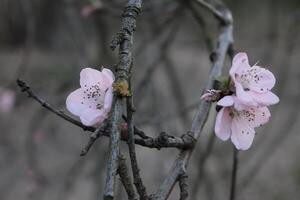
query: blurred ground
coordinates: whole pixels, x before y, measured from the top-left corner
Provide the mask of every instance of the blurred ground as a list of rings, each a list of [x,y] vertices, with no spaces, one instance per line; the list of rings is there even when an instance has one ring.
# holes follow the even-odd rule
[[[103,8],[87,17],[82,16],[81,10],[89,1],[70,0],[48,1],[2,0],[0,6],[0,95],[3,90],[13,91],[16,96],[16,102],[11,110],[0,110],[0,199],[6,200],[27,199],[33,200],[88,199],[98,199],[102,196],[108,147],[108,138],[101,138],[86,157],[79,158],[80,149],[86,144],[88,137],[82,130],[60,119],[20,93],[15,83],[16,78],[20,77],[28,82],[34,91],[49,102],[59,108],[65,109],[65,100],[68,94],[79,86],[79,72],[83,67],[104,65],[111,68],[117,61],[117,53],[109,51],[109,43],[114,33],[119,30],[120,18],[125,1],[103,1]],[[240,162],[238,174],[237,199],[248,200],[268,199],[277,200],[285,199],[296,200],[300,199],[300,172],[299,151],[300,147],[299,124],[299,107],[300,95],[299,91],[300,63],[299,59],[300,45],[300,1],[266,1],[227,0],[226,3],[233,13],[235,27],[234,32],[236,50],[248,52],[251,65],[259,61],[260,65],[269,68],[277,78],[277,84],[274,90],[281,100],[279,104],[272,107],[272,117],[270,122],[259,130],[251,149],[240,153]],[[190,9],[176,1],[167,0],[161,1],[145,1],[143,12],[139,19],[135,38],[134,99],[137,108],[136,123],[150,135],[156,136],[163,131],[179,136],[189,128],[203,85],[206,81],[210,66],[209,55],[211,48],[215,47],[216,23],[212,15],[196,5],[192,4],[202,20],[195,20]],[[229,192],[232,152],[232,143],[214,139],[212,129],[215,116],[211,115],[189,166],[190,199],[208,199],[215,200],[228,198]],[[164,178],[177,154],[177,150],[171,149],[158,151],[137,146],[137,151],[142,174],[150,194]],[[213,148],[202,170],[202,160],[208,145]],[[119,199],[127,199],[120,184],[118,190]],[[225,66],[224,75],[228,72],[230,65],[229,59]],[[127,155],[127,148],[125,144],[121,150]],[[175,193],[169,199],[178,198]]]

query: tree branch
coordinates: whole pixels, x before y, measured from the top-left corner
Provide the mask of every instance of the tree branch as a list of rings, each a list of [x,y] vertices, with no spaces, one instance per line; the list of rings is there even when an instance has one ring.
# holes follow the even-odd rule
[[[186,173],[181,175],[180,175],[178,179],[180,190],[180,200],[186,200],[188,197],[188,188],[187,179],[188,177]]]
[[[121,27],[121,29],[117,35],[112,39],[111,48],[114,50],[119,44],[119,62],[116,68],[116,80],[114,84],[114,97],[112,109],[112,115],[111,119],[112,123],[110,138],[110,153],[109,157],[106,177],[106,181],[104,195],[104,199],[106,200],[115,198],[114,197],[115,181],[116,173],[118,166],[119,145],[120,137],[120,122],[122,118],[123,97],[130,95],[128,89],[128,81],[130,74],[130,70],[132,59],[132,54],[133,34],[135,30],[136,26],[136,19],[140,12],[142,0],[129,0],[124,10]]]
[[[127,193],[128,197],[129,200],[137,200],[136,195],[135,193],[133,184],[129,174],[128,168],[126,163],[126,159],[123,155],[119,155],[119,164],[118,173],[120,177],[122,183]]]
[[[90,139],[88,143],[83,149],[80,156],[83,156],[87,154],[91,147],[98,138],[102,136],[110,137],[111,121],[106,119],[105,123],[97,129],[94,127],[85,126],[79,121],[66,114],[62,111],[55,108],[50,104],[35,94],[29,86],[23,81],[18,79],[17,81],[20,88],[22,92],[26,92],[29,98],[31,98],[36,101],[41,105],[51,112],[62,118],[67,121],[81,128],[86,131],[93,132],[90,136]],[[141,137],[133,139],[136,144],[149,148],[154,148],[158,149],[165,148],[170,148],[187,149],[192,147],[195,141],[190,135],[186,134],[181,137],[177,137],[168,135],[164,132],[160,133],[158,137],[154,138],[148,136],[140,129],[134,126],[134,135]],[[128,135],[126,129],[122,129],[121,132],[125,134],[121,134],[121,140],[128,142]]]
[[[148,198],[147,192],[140,175],[140,171],[137,160],[136,156],[135,145],[134,133],[133,118],[134,109],[132,96],[131,85],[131,81],[129,81],[129,89],[131,93],[131,97],[127,97],[127,114],[128,134],[128,140],[127,140],[129,151],[133,176],[135,186],[140,197],[140,199],[147,200]]]
[[[233,200],[235,199],[236,183],[237,176],[238,164],[238,151],[234,146],[233,149],[233,158],[232,171],[231,180],[230,195],[229,200]]]
[[[213,64],[205,90],[213,88],[213,85],[216,78],[221,75],[222,68],[224,63],[225,57],[227,53],[233,42],[232,29],[233,29],[231,12],[225,7],[213,8],[215,7],[210,6],[209,9],[215,16],[217,10],[217,16],[220,21],[220,31],[218,40],[218,44],[217,48],[215,52],[215,57],[213,60]],[[167,199],[173,188],[179,176],[183,174],[193,152],[194,147],[190,149],[181,151],[178,157],[175,161],[168,175],[164,181],[155,195],[155,199],[159,200],[163,200]],[[198,109],[191,126],[190,132],[195,139],[199,138],[207,118],[210,108],[211,104],[202,100],[199,105]],[[221,23],[225,21],[227,23]]]
[[[89,127],[84,125],[80,122],[67,115],[62,111],[54,108],[48,103],[39,97],[35,95],[35,94],[27,84],[23,81],[19,79],[17,79],[17,83],[18,85],[21,89],[21,91],[27,93],[29,98],[32,98],[48,110],[60,117],[70,122],[75,125],[80,127],[85,131],[92,131],[96,130],[92,127]]]

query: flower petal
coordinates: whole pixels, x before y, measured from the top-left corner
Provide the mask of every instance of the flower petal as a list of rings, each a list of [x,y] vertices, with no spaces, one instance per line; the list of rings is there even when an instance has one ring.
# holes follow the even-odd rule
[[[106,78],[108,82],[110,85],[114,82],[115,78],[114,74],[113,73],[110,69],[106,68],[103,68],[101,72]]]
[[[232,96],[225,96],[217,102],[217,105],[221,106],[226,107],[232,106],[234,104],[234,100]]]
[[[244,103],[243,105],[243,101],[242,103],[236,96],[233,96],[234,102],[234,106],[235,110],[239,111],[246,110],[248,108],[250,107],[246,105]]]
[[[85,109],[81,112],[80,119],[83,124],[87,126],[95,126],[100,124],[105,120],[107,116],[104,110],[92,109],[89,108]]]
[[[100,71],[90,68],[85,68],[81,70],[80,75],[80,84],[82,88],[89,88],[94,85],[99,85],[99,83],[102,83],[103,76]]]
[[[240,83],[236,82],[235,81],[236,93],[237,97],[239,101],[243,104],[247,106],[257,106],[257,104],[255,100],[254,100],[252,96],[249,92],[250,91],[245,91]]]
[[[251,76],[249,76],[249,89],[256,92],[261,93],[267,92],[273,88],[275,84],[276,80],[272,72],[264,68],[262,68],[258,66],[254,66],[250,68]]]
[[[245,150],[249,149],[252,144],[255,134],[255,132],[253,128],[249,126],[249,124],[243,118],[236,116],[233,119],[231,127],[232,132],[231,136],[231,140],[237,149],[241,150]]]
[[[104,104],[103,108],[106,113],[110,112],[112,104],[113,98],[113,94],[112,87],[108,89],[105,95]]]
[[[258,93],[250,91],[252,98],[261,106],[267,106],[276,104],[280,101],[279,100],[278,96],[271,92],[271,91],[264,93]]]
[[[269,119],[271,116],[271,114],[268,108],[266,107],[259,107],[255,109],[255,114],[254,112],[255,116],[254,119],[252,126],[257,127],[258,127],[265,124],[269,121]]]
[[[242,68],[243,69],[246,69],[250,67],[247,54],[243,52],[239,52],[241,53],[236,54],[233,59],[232,64],[232,68],[231,66],[230,72],[229,72],[233,80],[235,79],[235,74],[240,72]]]
[[[229,108],[222,108],[218,113],[216,119],[215,128],[215,132],[216,134],[221,140],[225,141],[229,139],[231,134],[231,125],[232,119],[229,113]]]
[[[83,101],[83,93],[81,89],[78,89],[74,91],[67,97],[66,102],[66,106],[68,110],[68,111],[77,116],[79,116],[82,111],[88,107],[88,105],[82,103]]]

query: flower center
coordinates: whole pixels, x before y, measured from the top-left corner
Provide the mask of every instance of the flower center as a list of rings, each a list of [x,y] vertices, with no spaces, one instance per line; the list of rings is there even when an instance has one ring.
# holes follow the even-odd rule
[[[257,68],[254,68],[252,67],[247,70],[243,70],[239,76],[239,74],[235,74],[235,78],[240,82],[242,86],[245,91],[250,91],[249,86],[251,82],[254,83],[258,84],[262,76],[259,76],[257,72]]]
[[[107,90],[103,91],[100,87],[100,82],[96,82],[98,83],[89,87],[87,86],[89,85],[84,85],[84,88],[82,88],[83,92],[83,100],[81,103],[81,104],[85,104],[89,106],[89,108],[97,109],[101,110],[102,109],[104,104],[104,100],[105,94]]]

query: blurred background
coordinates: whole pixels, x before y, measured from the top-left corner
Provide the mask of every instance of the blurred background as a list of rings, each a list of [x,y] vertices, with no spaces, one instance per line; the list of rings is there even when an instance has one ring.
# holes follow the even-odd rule
[[[108,46],[113,36],[120,28],[121,16],[126,0],[0,0],[0,195],[0,200],[61,200],[100,199],[103,193],[108,147],[108,138],[99,139],[85,158],[79,156],[81,150],[88,140],[88,135],[80,129],[49,112],[20,92],[14,80],[21,78],[27,82],[37,94],[59,109],[65,110],[65,99],[70,92],[79,87],[79,73],[82,68],[105,66],[111,68],[117,63],[117,51],[112,52]],[[300,76],[300,2],[296,0],[281,1],[277,0],[227,0],[223,2],[231,9],[234,19],[234,28],[235,50],[247,52],[251,64],[259,63],[273,72],[278,79],[274,91],[281,99],[280,104],[271,107],[272,117],[270,122],[258,130],[253,145],[248,151],[239,152],[240,158],[237,183],[237,199],[250,200],[266,199],[279,200],[287,199],[296,200],[300,199],[300,162],[299,158],[300,140],[299,129],[300,115],[300,92],[299,88]],[[137,29],[134,39],[134,75],[133,79],[136,124],[149,135],[157,137],[162,130],[178,137],[189,129],[194,113],[211,66],[208,55],[216,47],[217,23],[213,16],[199,5],[182,0],[144,0],[142,13],[138,20]],[[217,200],[229,197],[231,167],[232,163],[232,144],[215,138],[213,131],[215,111],[212,107],[212,111],[189,165],[189,199],[194,200],[198,199]],[[137,154],[143,178],[149,193],[155,192],[158,185],[162,182],[178,153],[177,149],[148,149],[137,145]],[[117,199],[127,199],[122,186],[118,180]],[[228,73],[231,61],[227,59],[224,70],[224,75]],[[177,187],[169,199],[178,199]],[[127,146],[122,144],[122,153],[127,154]]]

